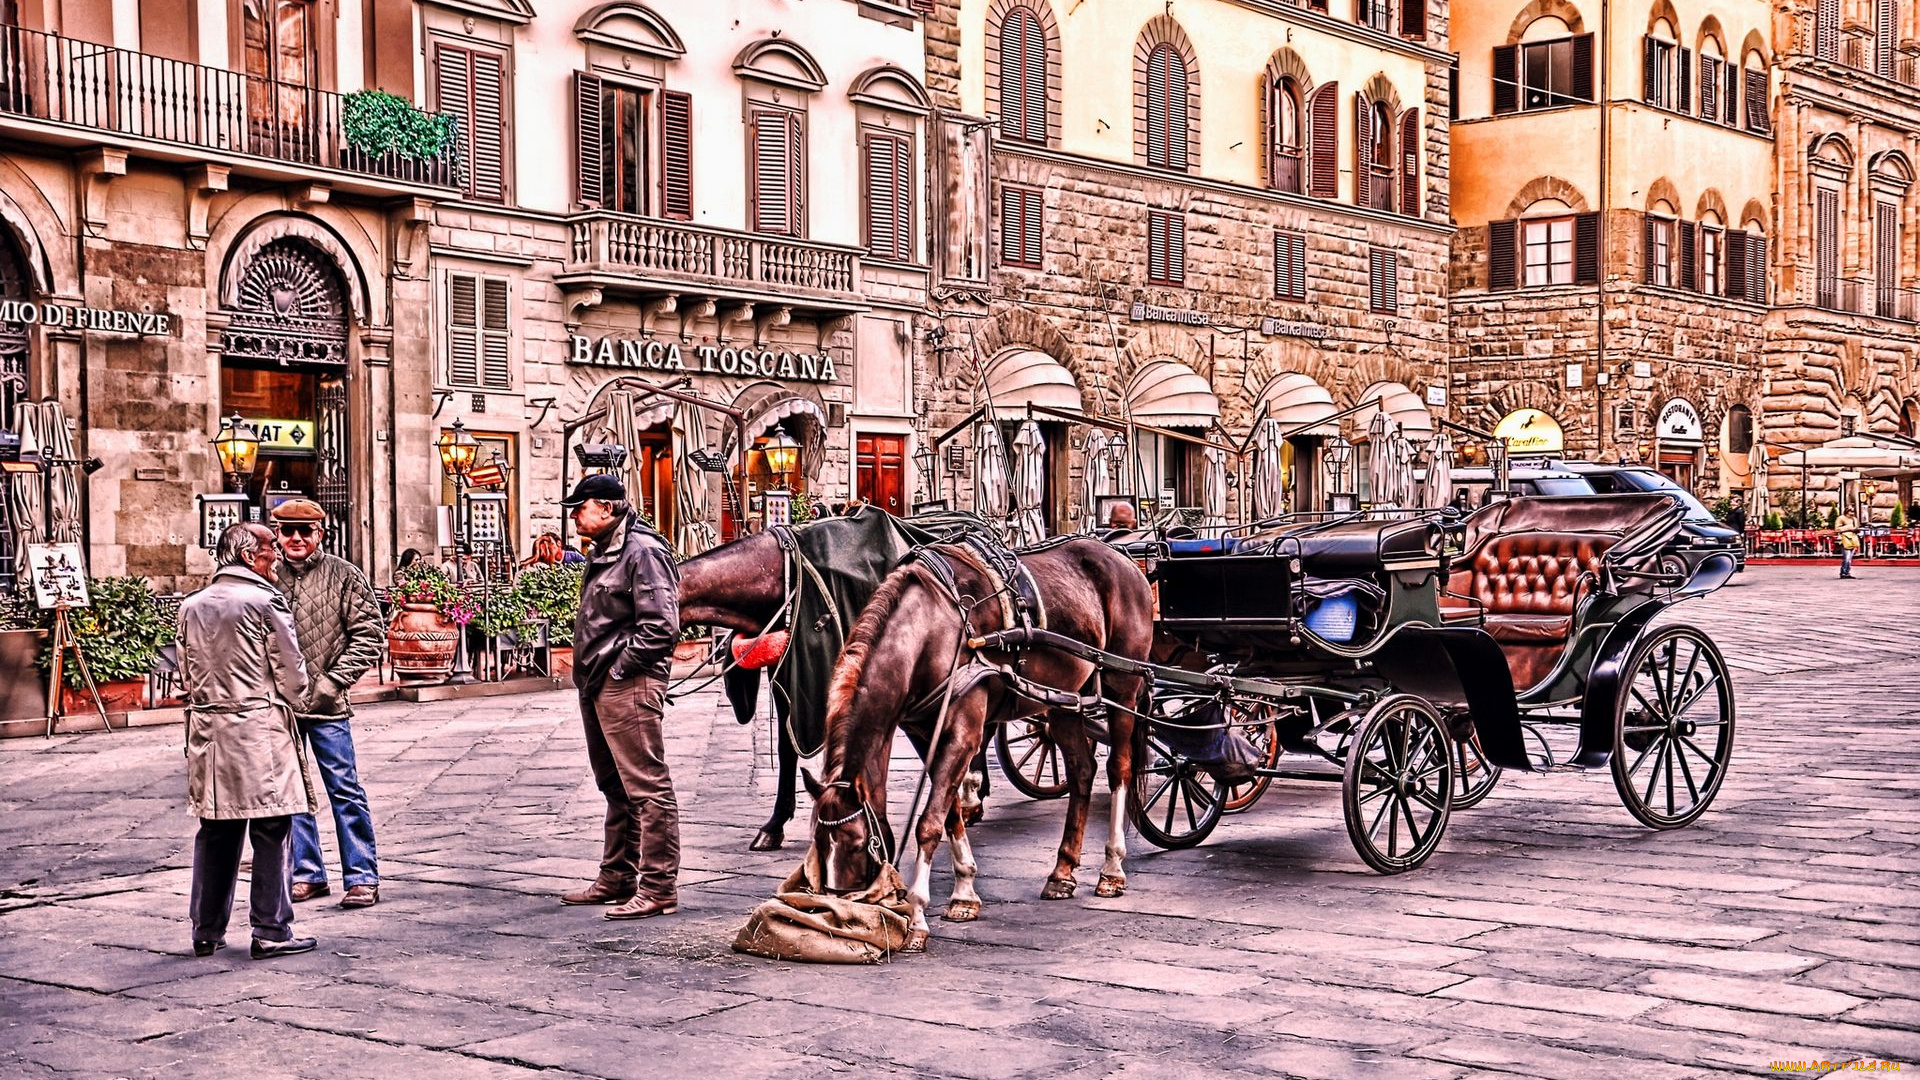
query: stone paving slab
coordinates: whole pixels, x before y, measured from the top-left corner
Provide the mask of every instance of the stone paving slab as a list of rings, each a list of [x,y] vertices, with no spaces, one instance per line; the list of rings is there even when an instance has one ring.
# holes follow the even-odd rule
[[[1765,1075],[1774,1061],[1885,1059],[1920,1068],[1920,686],[1920,574],[1837,581],[1831,568],[1754,568],[1718,594],[1670,613],[1712,632],[1734,668],[1741,713],[1735,765],[1714,809],[1692,828],[1657,834],[1633,824],[1602,774],[1508,777],[1484,805],[1455,815],[1444,847],[1420,872],[1387,879],[1368,873],[1348,847],[1332,787],[1284,782],[1194,850],[1165,853],[1130,835],[1130,893],[1112,901],[1091,897],[1091,866],[1075,900],[1038,901],[1064,808],[996,789],[975,840],[986,907],[978,924],[936,924],[931,954],[874,968],[818,968],[739,957],[729,946],[746,913],[793,867],[799,852],[746,852],[774,791],[768,726],[738,727],[714,694],[676,704],[666,747],[681,798],[686,866],[680,915],[634,925],[553,900],[594,871],[601,816],[570,694],[368,706],[356,721],[359,760],[379,824],[384,901],[369,911],[343,911],[326,899],[296,909],[320,950],[268,963],[246,959],[243,908],[223,954],[191,958],[185,912],[191,834],[177,728],[0,742],[0,1077],[464,1077],[885,1076],[1170,1080],[1224,1075],[1454,1080]],[[913,778],[910,752],[896,748],[892,804],[902,813]],[[1090,863],[1104,834],[1105,795],[1096,798]],[[934,880],[938,905],[950,884],[943,858]]]

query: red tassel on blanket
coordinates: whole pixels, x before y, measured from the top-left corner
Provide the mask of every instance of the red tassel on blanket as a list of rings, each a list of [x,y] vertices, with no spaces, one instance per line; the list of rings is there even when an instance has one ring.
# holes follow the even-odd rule
[[[738,666],[748,669],[761,669],[777,663],[785,654],[790,638],[790,631],[780,630],[749,638],[735,637],[731,645],[732,656]]]

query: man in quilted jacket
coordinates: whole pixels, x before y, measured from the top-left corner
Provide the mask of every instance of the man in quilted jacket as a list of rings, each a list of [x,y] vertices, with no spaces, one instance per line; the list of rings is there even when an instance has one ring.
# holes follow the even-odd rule
[[[350,721],[349,690],[378,662],[384,635],[375,593],[364,574],[351,563],[321,550],[327,520],[324,508],[309,499],[295,499],[280,503],[271,516],[284,561],[277,583],[288,599],[312,686],[295,716],[317,763],[332,812],[340,847],[344,893],[340,907],[369,907],[379,901],[379,881],[373,823],[367,798],[357,773]],[[313,814],[295,815],[292,830],[293,882],[291,896],[296,903],[331,893]]]

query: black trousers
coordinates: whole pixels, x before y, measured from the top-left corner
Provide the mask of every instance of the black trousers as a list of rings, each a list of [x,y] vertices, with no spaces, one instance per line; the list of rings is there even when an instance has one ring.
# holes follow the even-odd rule
[[[248,819],[203,819],[195,839],[190,908],[194,941],[221,941],[229,924],[236,888],[243,841],[250,838],[253,851],[251,878],[251,921],[254,938],[264,941],[286,941],[292,937],[293,911],[290,894],[291,858],[291,816]]]

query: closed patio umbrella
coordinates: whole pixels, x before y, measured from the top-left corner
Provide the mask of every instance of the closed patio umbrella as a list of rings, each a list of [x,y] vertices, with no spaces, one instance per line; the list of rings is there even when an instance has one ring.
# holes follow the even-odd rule
[[[1428,445],[1428,461],[1421,505],[1426,508],[1437,509],[1447,505],[1451,497],[1451,473],[1453,461],[1453,451],[1450,437],[1444,429],[1435,433]]]
[[[975,513],[985,520],[998,526],[1004,526],[1009,515],[1009,484],[1007,460],[1000,435],[989,420],[975,427]]]
[[[695,456],[706,452],[706,430],[701,410],[690,402],[679,402],[673,416],[675,513],[674,522],[674,543],[681,557],[690,557],[710,549],[718,540],[714,521],[711,476],[696,463]]]
[[[1395,505],[1411,507],[1416,505],[1416,489],[1415,464],[1420,449],[1416,444],[1413,434],[1403,426],[1394,439],[1395,453]]]
[[[1227,485],[1226,452],[1219,447],[1209,445],[1204,452],[1203,515],[1203,526],[1218,527],[1227,525]]]
[[[1395,433],[1393,421],[1382,410],[1375,413],[1367,434],[1368,454],[1368,503],[1377,506],[1392,505],[1394,500],[1394,476],[1397,466],[1396,454],[1392,445]]]
[[[1090,532],[1102,525],[1098,518],[1099,497],[1111,494],[1111,461],[1108,435],[1103,431],[1096,429],[1089,432],[1085,450],[1085,464],[1083,472],[1083,502],[1081,531]]]
[[[1278,421],[1269,417],[1262,420],[1256,432],[1254,442],[1253,485],[1253,507],[1256,520],[1266,520],[1284,513],[1284,489],[1285,479],[1282,461],[1283,439]]]
[[[1016,544],[1035,544],[1046,537],[1046,529],[1043,508],[1045,493],[1046,451],[1045,441],[1037,422],[1029,419],[1021,424],[1013,441],[1015,519],[1013,523],[1013,539]]]

